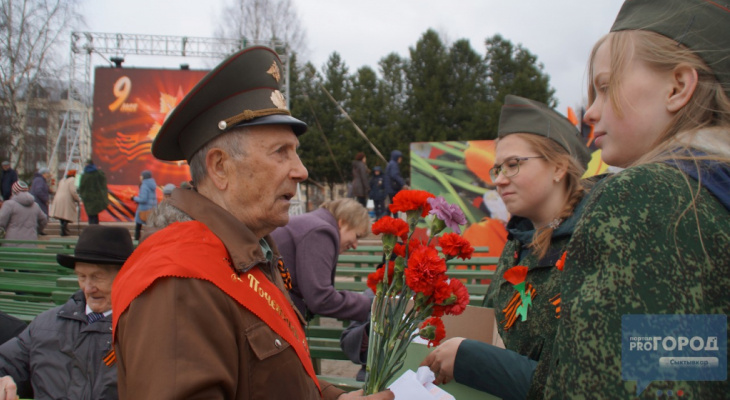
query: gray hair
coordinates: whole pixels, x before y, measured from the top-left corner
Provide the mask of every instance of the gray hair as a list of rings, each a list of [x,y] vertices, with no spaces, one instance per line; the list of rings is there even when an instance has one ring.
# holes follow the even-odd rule
[[[244,134],[248,132],[247,128],[243,127],[232,130],[219,136],[208,142],[195,153],[191,158],[189,162],[191,176],[195,186],[199,186],[207,177],[206,158],[207,153],[214,148],[220,148],[233,158],[238,158],[246,155],[244,138],[248,136]]]

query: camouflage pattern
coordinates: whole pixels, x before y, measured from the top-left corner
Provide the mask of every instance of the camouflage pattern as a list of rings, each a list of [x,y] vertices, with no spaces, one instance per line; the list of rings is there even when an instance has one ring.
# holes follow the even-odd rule
[[[493,280],[486,294],[484,305],[495,309],[499,332],[507,349],[511,350],[538,362],[527,397],[529,399],[542,398],[545,382],[550,369],[554,341],[559,320],[560,294],[560,281],[562,272],[556,268],[556,263],[566,249],[575,225],[587,199],[586,197],[577,208],[575,213],[569,218],[554,232],[550,247],[545,257],[539,260],[527,247],[534,231],[531,223],[522,217],[513,217],[508,225],[510,233],[497,267]],[[514,319],[514,311],[509,315],[503,310],[514,301],[520,301],[514,286],[502,277],[504,272],[518,264],[529,268],[525,279],[527,290],[533,292],[532,303],[527,310],[527,319],[523,321],[520,316],[510,327],[508,321],[511,315]]]
[[[730,227],[728,212],[709,192],[668,164],[660,163],[633,167],[605,180],[595,188],[570,243],[562,279],[562,309],[550,376],[547,381],[545,397],[579,399],[587,398],[616,399],[636,398],[636,381],[622,381],[621,350],[621,317],[625,314],[728,314],[730,310]],[[657,390],[682,390],[688,399],[727,399],[730,388],[727,380],[723,382],[660,381],[651,383],[639,398],[657,398]],[[694,199],[689,187],[698,195]]]

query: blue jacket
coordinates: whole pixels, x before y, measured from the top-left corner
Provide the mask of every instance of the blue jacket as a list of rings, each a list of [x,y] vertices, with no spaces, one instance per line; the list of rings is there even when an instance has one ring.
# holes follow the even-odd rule
[[[403,156],[399,150],[392,150],[390,160],[386,167],[386,170],[384,176],[384,182],[386,193],[392,196],[402,189],[405,184],[405,182],[401,176],[399,169],[398,159]]]
[[[152,209],[157,207],[157,186],[154,178],[148,178],[143,180],[140,186],[138,196],[133,196],[133,201],[139,204],[135,213],[135,222],[139,224],[145,224],[139,217],[139,212]]]

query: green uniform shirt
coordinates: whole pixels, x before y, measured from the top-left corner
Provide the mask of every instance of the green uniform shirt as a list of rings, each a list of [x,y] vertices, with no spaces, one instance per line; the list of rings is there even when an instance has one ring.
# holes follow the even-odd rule
[[[546,398],[581,398],[622,399],[635,398],[636,382],[621,380],[621,316],[627,314],[728,314],[730,310],[730,297],[727,292],[730,287],[730,220],[727,209],[708,191],[670,165],[657,163],[633,167],[605,180],[594,189],[569,245],[562,281],[560,322],[550,374],[546,387]],[[729,381],[715,382],[658,381],[650,384],[639,398],[655,398],[658,390],[681,390],[691,399],[726,399],[730,390]]]

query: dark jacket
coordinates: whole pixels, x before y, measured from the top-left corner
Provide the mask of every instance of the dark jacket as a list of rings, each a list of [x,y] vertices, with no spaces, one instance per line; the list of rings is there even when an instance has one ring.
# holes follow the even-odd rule
[[[45,179],[42,174],[36,172],[34,175],[29,192],[33,195],[35,201],[39,206],[45,215],[48,215],[49,207],[49,187]]]
[[[233,399],[237,400],[258,399],[320,399],[320,394],[292,347],[258,317],[210,281],[175,277],[161,277],[134,299],[119,317],[116,328],[116,345],[118,361],[120,398]],[[175,189],[171,198],[161,204],[157,211],[161,225],[171,224],[146,238],[123,267],[114,283],[113,298],[115,310],[119,305],[119,294],[135,285],[139,273],[158,264],[146,260],[155,260],[173,263],[181,269],[219,268],[221,261],[234,277],[243,265],[258,268],[282,291],[286,292],[276,266],[278,251],[272,246],[272,262],[264,259],[259,240],[229,213],[194,191]],[[216,259],[205,265],[189,262],[188,255],[200,248],[201,243],[228,254],[228,258]],[[335,399],[342,391],[320,381],[324,400]],[[195,235],[172,233],[184,230],[195,230]],[[200,226],[205,223],[202,236]]]
[[[98,169],[95,165],[91,164],[86,166],[80,180],[78,193],[84,203],[84,207],[87,215],[97,215],[107,207],[108,203],[108,194],[107,183],[104,172]]]
[[[398,160],[403,154],[398,150],[392,150],[390,160],[387,164],[384,179],[385,190],[388,195],[393,196],[405,186],[405,182],[401,176],[399,166]]]
[[[340,248],[340,235],[337,220],[328,210],[321,208],[305,214],[291,217],[289,222],[285,227],[277,228],[271,235],[279,249],[292,278],[292,286],[291,293],[294,303],[302,314],[315,314],[342,319],[363,320],[367,319],[370,309],[371,300],[361,293],[335,289],[334,284],[335,271]]]
[[[7,170],[2,170],[1,184],[1,188],[3,200],[9,200],[12,195],[12,185],[18,181],[18,177],[17,173],[14,169],[10,168]]]
[[[20,335],[0,346],[0,375],[11,375],[17,383],[30,381],[33,388],[35,399],[77,399],[82,400],[117,399],[117,365],[106,366],[103,359],[112,350],[111,315],[91,324],[87,323],[85,310],[86,306],[83,291],[78,291],[63,305],[44,312],[36,317]]]
[[[365,163],[359,160],[352,160],[352,172],[353,176],[352,187],[352,197],[368,197],[369,188],[368,181],[368,169]]]
[[[376,166],[373,170],[373,175],[369,182],[370,188],[370,198],[375,201],[384,200],[386,197],[384,176],[382,172],[381,172],[381,168]],[[380,174],[375,174],[375,170],[381,173]]]

